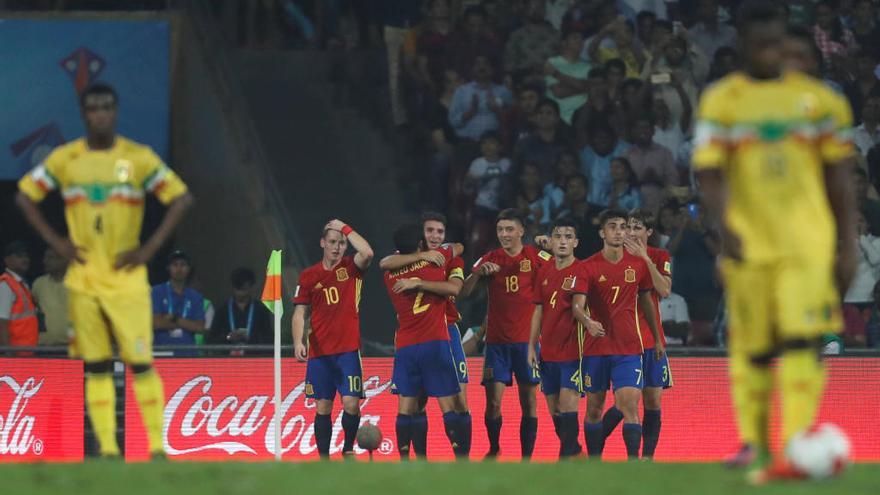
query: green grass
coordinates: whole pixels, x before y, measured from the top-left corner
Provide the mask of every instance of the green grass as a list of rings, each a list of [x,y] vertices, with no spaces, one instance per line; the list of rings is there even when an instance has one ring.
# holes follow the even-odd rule
[[[157,494],[268,495],[279,493],[416,495],[421,494],[505,494],[526,493],[536,495],[613,495],[636,494],[667,495],[701,494],[720,495],[743,493],[798,495],[824,493],[846,495],[880,493],[880,464],[864,464],[853,466],[839,479],[820,482],[779,483],[757,488],[746,486],[743,472],[731,472],[716,464],[587,463],[578,461],[554,464],[484,463],[459,464],[451,463],[300,463],[186,463],[166,462],[139,464],[94,460],[83,464],[53,465],[48,464],[0,465],[0,485],[4,494],[121,495]]]

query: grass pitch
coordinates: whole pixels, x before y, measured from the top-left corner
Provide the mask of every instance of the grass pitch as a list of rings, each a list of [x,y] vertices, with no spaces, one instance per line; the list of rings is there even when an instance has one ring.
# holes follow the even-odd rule
[[[556,495],[579,494],[616,495],[637,494],[670,495],[700,494],[717,495],[744,493],[798,495],[802,494],[875,495],[880,492],[880,464],[863,464],[852,466],[840,479],[818,482],[784,482],[756,488],[745,484],[743,472],[727,470],[716,464],[589,463],[576,461],[552,464],[486,463],[341,463],[218,463],[160,462],[136,464],[108,461],[90,460],[82,464],[56,464],[0,465],[0,485],[4,494],[78,494],[99,495],[182,494],[241,495],[253,493],[263,495],[280,493],[417,495],[422,494],[511,494]]]

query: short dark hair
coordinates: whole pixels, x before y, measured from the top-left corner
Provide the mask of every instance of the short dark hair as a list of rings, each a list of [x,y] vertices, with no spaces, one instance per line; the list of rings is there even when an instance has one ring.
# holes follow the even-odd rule
[[[808,45],[817,64],[821,64],[823,60],[823,55],[815,41],[815,37],[811,29],[801,25],[790,25],[787,29],[787,36],[797,40]]]
[[[594,79],[601,78],[603,79],[607,77],[607,72],[604,67],[593,67],[588,73],[588,79]]]
[[[545,93],[545,91],[542,85],[536,83],[530,82],[531,83],[522,84],[519,88],[517,92],[518,95],[528,91],[536,93],[539,97]]]
[[[634,127],[640,123],[648,123],[652,128],[656,122],[653,116],[650,112],[639,112],[631,116],[629,123],[630,127]]]
[[[574,229],[576,239],[578,236],[578,222],[574,218],[569,216],[565,216],[557,219],[551,224],[547,234],[551,235],[556,229],[561,228],[569,227]]]
[[[526,224],[525,223],[522,216],[519,210],[512,208],[506,208],[499,212],[496,218],[496,224],[503,220],[508,220],[518,222],[521,226]]]
[[[443,224],[445,228],[447,224],[447,217],[442,213],[435,211],[424,211],[420,216],[420,222],[423,227],[425,223],[429,221],[436,221]]]
[[[407,223],[397,228],[393,235],[393,240],[397,251],[401,254],[409,254],[417,252],[422,245],[425,244],[423,226],[415,223]]]
[[[80,103],[81,107],[85,107],[85,103],[88,96],[97,95],[109,95],[113,97],[114,106],[119,104],[119,98],[117,92],[113,87],[105,83],[97,82],[91,84],[84,89],[80,96]]]
[[[774,22],[783,22],[782,13],[777,5],[773,2],[769,2],[765,0],[750,0],[740,7],[738,14],[738,27],[741,32],[756,24],[764,24]]]
[[[576,173],[566,178],[565,186],[567,189],[567,184],[572,180],[578,180],[582,182],[587,189],[589,186],[589,180],[585,174],[581,173]]]
[[[604,69],[608,72],[610,72],[612,68],[616,68],[625,74],[626,72],[626,67],[625,63],[622,59],[618,58],[608,59],[604,64]]]
[[[233,287],[237,289],[241,289],[246,285],[254,285],[256,282],[256,277],[254,272],[250,269],[246,267],[238,267],[231,272],[230,281]]]
[[[657,18],[656,14],[652,11],[646,10],[642,10],[637,13],[636,18],[637,21],[641,21],[642,19],[649,18],[656,21],[658,19]]]
[[[645,82],[640,79],[631,77],[625,79],[621,83],[621,90],[625,90],[631,87],[637,90],[642,88]]]
[[[543,98],[537,103],[536,110],[546,106],[552,108],[557,115],[561,114],[560,113],[560,109],[559,104],[555,101],[551,99],[547,98]]]
[[[654,25],[654,29],[659,28],[664,29],[673,32],[674,30],[674,26],[672,22],[668,20],[664,19],[657,19]]]
[[[480,136],[480,142],[481,144],[489,140],[493,140],[499,143],[502,142],[500,133],[495,130],[489,130],[485,132]]]
[[[617,208],[610,208],[601,212],[598,217],[599,224],[600,228],[604,228],[609,221],[611,220],[620,218],[626,221],[628,218],[628,214],[625,210]]]
[[[646,230],[654,230],[656,223],[656,216],[649,210],[641,208],[636,208],[629,211],[628,216],[628,220],[635,220],[642,224]]]
[[[565,40],[569,36],[573,34],[578,34],[582,40],[584,37],[584,33],[580,30],[573,27],[565,27],[561,33],[560,40]]]

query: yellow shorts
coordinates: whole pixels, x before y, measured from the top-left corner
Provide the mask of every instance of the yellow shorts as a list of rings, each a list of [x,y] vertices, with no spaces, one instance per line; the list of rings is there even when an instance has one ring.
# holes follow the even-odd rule
[[[754,356],[771,352],[778,343],[795,339],[813,339],[826,333],[839,331],[842,326],[840,300],[833,277],[833,262],[817,263],[782,261],[771,264],[739,263],[726,259],[721,262],[721,271],[724,281],[728,314],[728,343],[731,353],[743,353]]]
[[[123,293],[111,296],[97,296],[71,290],[69,294],[69,314],[75,333],[70,352],[78,355],[86,362],[95,362],[108,360],[113,357],[112,344],[114,340],[118,346],[121,359],[128,364],[150,364],[152,360],[153,327],[152,322],[152,304],[149,291]]]

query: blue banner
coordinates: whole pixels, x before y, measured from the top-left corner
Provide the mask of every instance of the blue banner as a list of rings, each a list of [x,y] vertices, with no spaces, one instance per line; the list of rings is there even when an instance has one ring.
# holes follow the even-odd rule
[[[55,146],[82,136],[84,132],[79,106],[79,92],[89,84],[98,81],[112,85],[118,91],[120,102],[117,130],[120,134],[150,146],[167,162],[169,151],[170,93],[169,70],[170,47],[169,24],[165,21],[118,21],[22,20],[0,20],[0,60],[4,60],[3,75],[0,79],[0,106],[3,116],[0,120],[0,180],[16,180],[45,157]]]

